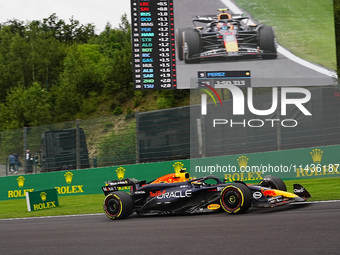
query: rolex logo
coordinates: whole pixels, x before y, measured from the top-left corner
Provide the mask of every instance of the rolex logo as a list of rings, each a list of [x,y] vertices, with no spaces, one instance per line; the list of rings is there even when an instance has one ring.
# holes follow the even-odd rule
[[[120,168],[116,169],[117,176],[119,180],[123,179],[125,174],[125,170],[126,171],[123,167],[118,167]]]
[[[73,173],[71,172],[67,172],[64,174],[65,178],[67,184],[71,184],[73,177]]]
[[[42,201],[46,201],[47,196],[46,192],[41,192],[40,195]]]
[[[178,173],[182,170],[180,169],[183,169],[184,164],[181,162],[175,162],[173,166],[176,173]]]
[[[237,159],[240,169],[245,169],[247,166],[249,158],[248,158],[245,156],[241,156]]]
[[[22,188],[24,185],[25,178],[23,176],[19,176],[17,179],[18,184],[19,188]]]
[[[314,149],[310,153],[314,163],[318,163],[317,164],[321,162],[323,153],[324,152],[320,150],[322,149],[316,149],[318,148]]]

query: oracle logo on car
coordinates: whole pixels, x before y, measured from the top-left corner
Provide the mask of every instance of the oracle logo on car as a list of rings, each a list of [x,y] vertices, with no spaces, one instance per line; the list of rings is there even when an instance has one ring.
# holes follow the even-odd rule
[[[178,191],[172,191],[163,193],[157,196],[157,199],[175,198],[182,198],[191,197],[192,195],[192,190],[182,190]]]

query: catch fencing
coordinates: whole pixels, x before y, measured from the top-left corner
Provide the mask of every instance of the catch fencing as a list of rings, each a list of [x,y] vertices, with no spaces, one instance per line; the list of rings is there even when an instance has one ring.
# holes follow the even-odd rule
[[[92,168],[136,163],[136,132],[135,115],[130,113],[125,115],[103,117],[99,118],[84,120],[77,120],[49,125],[10,130],[0,132],[0,176],[9,175],[16,173],[9,170],[9,155],[16,153],[19,157],[18,174],[29,173],[35,173],[77,169]],[[27,149],[31,155],[31,160],[26,160],[26,153]]]

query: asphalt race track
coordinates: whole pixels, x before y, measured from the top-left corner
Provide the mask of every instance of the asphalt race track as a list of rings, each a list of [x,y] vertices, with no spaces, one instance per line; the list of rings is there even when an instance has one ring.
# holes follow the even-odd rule
[[[260,58],[250,59],[249,58],[224,60],[202,61],[198,64],[185,64],[184,61],[176,60],[177,72],[177,85],[179,89],[192,88],[197,88],[197,71],[225,71],[236,70],[251,71],[251,87],[295,86],[325,86],[337,84],[336,83],[334,70],[329,70],[325,69],[317,71],[303,65],[299,62],[293,61],[285,55],[279,54],[277,59],[268,60],[264,60]],[[225,4],[228,1],[216,0],[184,0],[174,0],[175,29],[189,27],[193,27],[192,18],[198,15],[203,15],[218,14],[217,9],[226,7]]]
[[[333,202],[309,203],[269,209],[252,209],[242,215],[229,215],[225,213],[221,213],[181,216],[154,216],[142,217],[132,216],[128,219],[117,221],[109,220],[104,214],[73,216],[0,220],[0,255],[17,254],[127,254],[246,254],[338,254],[339,247],[340,211],[340,201]]]

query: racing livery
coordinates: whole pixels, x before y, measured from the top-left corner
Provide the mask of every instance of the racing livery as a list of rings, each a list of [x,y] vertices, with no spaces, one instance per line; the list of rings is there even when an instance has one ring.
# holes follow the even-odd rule
[[[273,59],[277,58],[277,44],[273,28],[263,24],[253,25],[248,25],[249,18],[241,14],[235,14],[227,13],[227,9],[219,9],[220,15],[214,15],[196,16],[193,20],[194,28],[180,28],[176,30],[176,35],[177,53],[179,60],[184,60],[185,63],[198,63],[202,60],[221,58],[229,58],[259,56],[265,59]],[[198,26],[197,22],[206,25],[204,26]]]
[[[102,189],[106,196],[104,200],[103,207],[105,214],[112,220],[125,218],[134,213],[141,215],[152,214],[187,214],[207,212],[225,211],[231,214],[237,214],[246,212],[251,206],[258,207],[273,207],[288,204],[294,202],[302,202],[311,197],[307,190],[299,184],[294,184],[294,193],[287,192],[286,186],[282,180],[276,177],[270,176],[266,176],[260,181],[258,185],[250,185],[240,181],[236,181],[232,183],[225,182],[212,175],[193,179],[189,178],[189,173],[182,171],[179,173],[168,174],[148,183],[129,178],[121,180],[108,181]],[[130,190],[130,194],[120,190],[127,188]]]

